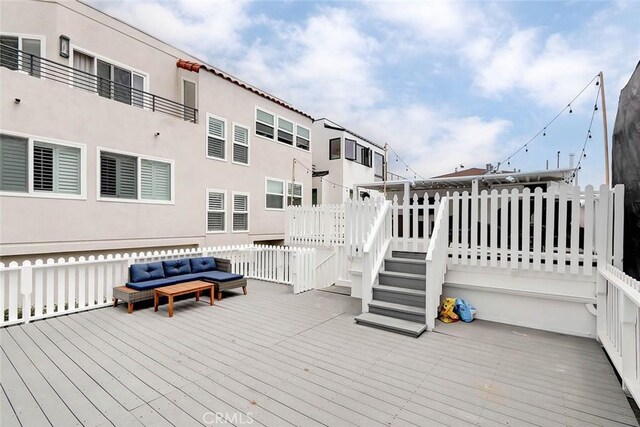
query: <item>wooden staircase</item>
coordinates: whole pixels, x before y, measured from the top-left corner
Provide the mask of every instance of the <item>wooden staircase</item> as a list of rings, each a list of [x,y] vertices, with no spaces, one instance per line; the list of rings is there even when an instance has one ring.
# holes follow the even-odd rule
[[[426,278],[425,253],[392,251],[392,258],[386,258],[384,262],[384,270],[378,274],[378,284],[373,287],[373,300],[368,304],[369,312],[363,313],[356,318],[356,323],[417,337],[426,330],[425,305],[425,288]]]

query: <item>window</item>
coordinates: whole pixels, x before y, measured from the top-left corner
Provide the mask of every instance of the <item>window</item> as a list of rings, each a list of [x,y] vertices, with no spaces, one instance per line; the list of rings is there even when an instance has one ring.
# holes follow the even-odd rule
[[[208,190],[207,197],[207,232],[223,232],[227,229],[225,227],[226,205],[226,192],[217,190]]]
[[[110,199],[120,199],[150,201],[169,202],[173,200],[172,188],[173,178],[173,163],[169,161],[158,160],[146,158],[132,154],[126,154],[100,151],[100,176],[99,185],[101,198]]]
[[[73,51],[73,66],[74,70],[73,75],[73,82],[74,86],[93,92],[96,92],[96,83],[94,67],[95,61],[94,57],[75,50]]]
[[[102,97],[110,98],[123,103],[143,108],[144,102],[145,76],[142,74],[121,66],[114,65],[106,60],[100,59],[93,56],[74,49],[73,52],[73,67],[75,70],[73,76],[73,86],[98,93]]]
[[[33,183],[34,191],[44,191],[65,194],[80,194],[80,179],[81,153],[79,148],[57,145],[35,141],[33,151]]]
[[[384,156],[381,154],[376,152],[375,155],[374,173],[374,177],[379,179],[380,180],[384,180]]]
[[[274,132],[275,116],[265,111],[256,108],[256,130],[255,128],[256,135],[262,136],[270,139],[274,139]]]
[[[165,162],[143,159],[141,161],[141,198],[148,200],[160,200],[171,201],[171,165]]]
[[[12,70],[21,70],[27,72],[31,75],[39,78],[41,74],[41,62],[40,60],[42,48],[42,44],[41,39],[18,36],[1,35],[0,38],[0,43],[2,46],[0,49],[0,66],[4,66]],[[19,49],[23,52],[20,56]]]
[[[249,163],[249,128],[236,124],[234,124],[233,131],[233,162],[241,164],[248,165]]]
[[[355,140],[347,139],[345,139],[345,159],[355,161],[356,159],[356,145],[357,145]]]
[[[188,80],[183,79],[183,103],[185,107],[183,115],[184,120],[190,121],[195,123],[197,119],[195,115],[196,103],[196,83]]]
[[[298,125],[296,128],[297,133],[296,140],[296,146],[303,149],[308,151],[309,149],[310,136],[310,132],[308,129]]]
[[[359,144],[354,140],[349,139],[345,139],[345,158],[348,160],[354,161],[363,165],[370,167],[372,166],[372,150]]]
[[[287,206],[292,206],[290,205],[298,206],[302,205],[302,184],[294,183],[288,183],[287,200]]]
[[[294,124],[291,122],[282,118],[278,118],[278,141],[291,145],[293,145],[293,130]]]
[[[81,182],[82,160],[82,152],[80,147],[65,144],[45,142],[24,137],[12,136],[2,134],[0,138],[0,191],[35,194],[81,195],[82,191]]]
[[[329,139],[330,151],[330,160],[339,159],[341,158],[341,138],[335,138],[330,140]]]
[[[266,184],[266,209],[284,209],[284,181],[271,179],[267,179]]]
[[[100,193],[101,197],[128,199],[137,199],[137,158],[132,156],[122,155],[110,153],[101,153],[100,160]]]
[[[23,192],[28,192],[28,139],[15,137],[6,135],[0,135],[0,190],[4,191]]]
[[[207,150],[207,156],[211,158],[222,160],[226,160],[226,121],[212,116],[208,116],[208,127]]]
[[[249,231],[249,218],[248,211],[249,195],[241,193],[233,193],[233,208],[232,223],[233,231],[236,232]]]

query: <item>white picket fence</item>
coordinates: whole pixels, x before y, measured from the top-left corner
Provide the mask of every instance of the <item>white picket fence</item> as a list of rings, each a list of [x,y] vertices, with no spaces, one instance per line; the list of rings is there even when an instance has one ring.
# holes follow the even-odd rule
[[[345,236],[345,204],[337,204],[335,205],[301,206],[289,206],[286,211],[285,234],[285,244],[290,245],[305,245],[326,246],[343,245]]]
[[[635,280],[614,266],[608,264],[598,268],[597,301],[597,336],[619,374],[622,379],[624,389],[631,393],[636,402],[640,401],[640,281]]]
[[[551,187],[545,192],[537,187],[533,193],[527,188],[521,191],[517,189],[488,192],[484,190],[478,195],[454,192],[451,198],[452,217],[450,251],[451,263],[476,266],[576,274],[593,275],[599,240],[606,255],[607,262],[619,266],[622,256],[623,202],[624,188],[620,185],[611,190],[603,185],[597,194],[590,185],[582,193],[579,187],[560,186],[559,188]]]
[[[297,248],[268,246],[242,245],[237,246],[200,248],[125,254],[115,254],[64,259],[37,260],[33,263],[26,261],[21,264],[14,262],[7,265],[0,263],[0,308],[4,314],[0,321],[0,327],[111,305],[114,287],[125,284],[128,279],[128,269],[131,264],[200,256],[214,256],[231,260],[232,272],[245,275],[245,277],[291,285],[295,294],[316,288],[316,254],[314,248]]]
[[[436,193],[433,203],[429,203],[430,199],[426,192],[421,198],[415,193],[412,198],[407,197],[400,201],[397,195],[394,195],[392,208],[393,238],[393,249],[401,251],[426,252],[429,245],[429,240],[434,229],[435,219],[440,203],[440,195]]]

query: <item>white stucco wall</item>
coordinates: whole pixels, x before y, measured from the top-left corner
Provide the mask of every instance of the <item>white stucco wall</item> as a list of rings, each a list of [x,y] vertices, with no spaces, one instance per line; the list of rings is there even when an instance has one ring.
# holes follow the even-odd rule
[[[62,4],[26,1],[1,3],[1,32],[43,36],[46,41],[46,57],[66,65],[70,60],[58,56],[58,38],[61,33],[69,36],[73,46],[148,73],[148,91],[178,102],[182,102],[181,77],[198,81],[199,124],[188,123],[177,118],[127,105],[57,82],[32,77],[20,72],[0,68],[0,128],[2,132],[34,137],[44,141],[59,140],[81,145],[85,159],[82,197],[73,199],[4,193],[0,195],[0,256],[55,253],[61,254],[78,251],[190,245],[223,245],[282,239],[284,235],[284,211],[265,210],[265,177],[291,180],[291,166],[294,158],[308,165],[312,164],[310,152],[255,136],[255,107],[259,106],[311,129],[311,119],[288,109],[203,69],[198,73],[176,68],[177,59],[195,59],[83,4],[71,2]],[[99,148],[170,160],[174,163],[174,202],[168,204],[99,199],[98,178]],[[227,120],[227,161],[219,161],[206,158],[206,116],[208,112]],[[206,188],[227,191],[226,232],[213,234],[206,232]],[[231,163],[231,135],[234,122],[250,127],[250,167]],[[235,233],[231,231],[231,199],[233,191],[250,193],[249,232]],[[295,179],[303,184],[303,204],[311,204],[311,175],[302,171]],[[21,98],[20,104],[14,104],[14,98]]]

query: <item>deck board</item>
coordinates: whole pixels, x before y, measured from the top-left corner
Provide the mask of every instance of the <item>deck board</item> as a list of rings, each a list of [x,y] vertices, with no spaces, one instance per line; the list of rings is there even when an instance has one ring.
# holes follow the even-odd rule
[[[604,354],[594,340],[481,321],[437,326],[436,333],[426,333],[417,339],[354,324],[361,302],[343,295],[315,291],[293,296],[287,286],[250,280],[248,296],[230,292],[213,306],[190,299],[176,302],[174,318],[167,318],[165,304],[157,314],[148,306],[128,315],[124,306],[106,308],[0,329],[2,368],[0,378],[2,425],[202,425],[224,415],[229,426],[252,420],[254,425],[405,426],[445,425],[455,426],[534,425],[540,426],[639,425]]]

